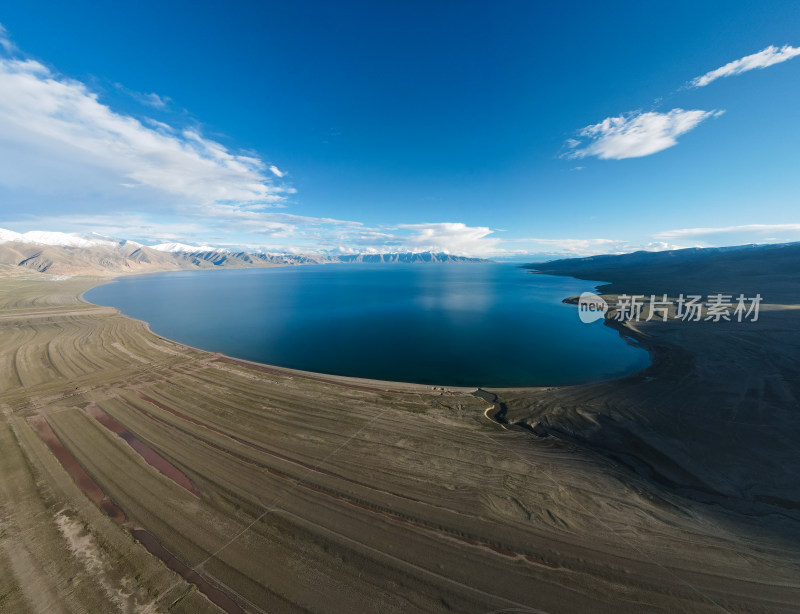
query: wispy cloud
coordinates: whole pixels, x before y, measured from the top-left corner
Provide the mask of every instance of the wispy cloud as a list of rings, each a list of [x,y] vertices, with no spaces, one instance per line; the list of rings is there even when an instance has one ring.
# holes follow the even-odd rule
[[[502,250],[490,227],[474,227],[458,222],[401,225],[390,228],[369,228],[357,221],[298,215],[273,209],[286,206],[295,190],[285,182],[288,172],[254,154],[233,151],[219,142],[206,138],[198,128],[173,125],[166,118],[135,117],[112,109],[85,83],[63,76],[38,61],[19,55],[8,40],[4,28],[0,31],[0,186],[36,204],[2,212],[11,219],[0,220],[8,226],[79,232],[96,232],[149,242],[175,241],[216,245],[238,242],[256,245],[279,242],[289,251],[339,250],[377,252],[400,251],[440,251],[462,255],[489,255]],[[117,83],[117,88],[148,106],[165,111],[170,99],[154,93],[142,94]],[[64,212],[66,198],[72,193],[75,204]],[[108,216],[108,204],[113,202],[116,215]],[[50,204],[56,195],[60,204]]]
[[[169,97],[161,96],[155,93],[140,94],[140,100],[145,104],[153,107],[159,109],[165,109],[171,100]]]
[[[512,239],[507,242],[508,245],[524,245],[523,253],[545,256],[578,258],[584,256],[595,256],[601,254],[625,254],[638,251],[645,251],[656,252],[671,249],[679,249],[684,246],[674,244],[667,241],[651,241],[647,243],[634,243],[620,239],[603,239],[599,238],[581,239],[559,239],[529,237],[521,239]]]
[[[514,240],[512,242],[525,244],[528,252],[553,252],[578,255],[588,255],[602,253],[616,253],[622,251],[627,245],[624,241],[604,238],[577,239],[573,238],[541,238],[530,237]]]
[[[172,241],[218,245],[227,245],[243,242],[234,238],[246,236],[255,239],[254,246],[278,238],[290,238],[301,246],[317,233],[330,235],[343,229],[357,229],[363,227],[359,223],[346,221],[263,211],[244,210],[233,205],[213,205],[196,211],[191,215],[160,216],[158,221],[139,213],[120,213],[113,215],[98,215],[74,214],[41,216],[29,215],[22,222],[0,218],[0,227],[20,228],[24,230],[40,229],[82,233],[94,232],[108,236],[132,239],[145,243]]]
[[[0,149],[0,163],[9,169],[14,167],[19,151],[34,151],[41,161],[50,160],[56,165],[80,161],[84,166],[102,170],[106,176],[118,176],[118,182],[145,187],[175,197],[182,203],[238,202],[243,203],[274,202],[284,197],[287,188],[273,183],[265,165],[259,158],[235,153],[219,143],[206,138],[196,129],[174,130],[157,123],[144,124],[135,118],[115,112],[98,100],[98,96],[83,83],[57,75],[40,63],[30,59],[0,58]],[[43,177],[37,177],[29,164],[22,169],[18,181],[27,178],[33,188],[48,175],[46,164],[39,164]]]
[[[170,97],[158,94],[153,92],[149,93],[145,93],[133,90],[120,83],[113,83],[114,87],[119,91],[132,98],[142,104],[162,111],[167,109],[172,101]],[[150,123],[157,121],[149,118],[144,118],[145,123]]]
[[[597,124],[587,126],[578,132],[578,138],[568,139],[562,157],[577,159],[593,156],[602,159],[620,159],[640,157],[650,155],[671,147],[677,144],[677,137],[692,130],[707,118],[720,116],[724,111],[685,110],[677,108],[666,113],[637,111],[616,117],[610,117]]]
[[[4,26],[0,22],[0,46],[7,54],[11,54],[16,51],[16,47],[10,39]]]
[[[542,257],[580,257],[598,255],[631,253],[637,251],[661,251],[685,248],[685,245],[678,245],[666,240],[652,241],[645,243],[637,243],[626,240],[606,238],[546,238],[526,237],[528,238],[512,239],[503,243],[507,245],[518,245],[525,249],[512,251],[518,253],[529,254]]]
[[[725,111],[685,110],[676,108],[666,113],[638,111],[607,118],[600,123],[588,126],[579,131],[576,138],[566,139],[561,158],[578,159],[592,156],[602,159],[620,159],[647,156],[676,145],[678,137],[692,130],[709,117],[717,117]],[[684,87],[691,88],[703,87],[716,80],[756,69],[762,69],[792,59],[800,54],[800,47],[786,45],[782,47],[770,46],[756,53],[743,57],[693,79]]]
[[[689,83],[689,87],[703,87],[720,78],[736,75],[755,69],[762,69],[792,59],[800,54],[800,47],[793,47],[787,44],[779,48],[772,45],[758,52],[733,61],[693,79]]]
[[[304,250],[314,252],[337,253],[375,253],[442,252],[454,255],[484,257],[493,257],[507,252],[501,245],[501,240],[493,236],[494,231],[487,227],[474,227],[458,222],[444,222],[417,224],[402,224],[392,227],[370,228],[357,223],[338,220],[320,220],[284,214],[283,222],[296,225],[291,244],[281,247],[286,251],[298,252]]]
[[[231,204],[219,203],[203,207],[195,213],[213,225],[215,232],[225,231],[231,234],[245,234],[272,237],[292,237],[301,241],[319,233],[329,235],[347,229],[360,229],[364,226],[359,222],[329,218],[297,215],[290,213],[268,211]]]
[[[25,230],[41,230],[81,233],[96,233],[104,236],[141,241],[147,243],[169,241],[188,238],[195,239],[206,235],[209,229],[207,225],[195,221],[177,220],[155,222],[140,214],[119,213],[112,215],[94,215],[72,214],[56,216],[39,217],[31,216],[22,223],[10,220],[0,219],[0,227],[11,226]]]
[[[771,234],[785,232],[800,232],[800,223],[787,223],[783,224],[754,224],[720,227],[706,227],[688,228],[665,231],[655,234],[654,238],[666,240],[671,240],[689,237],[695,237],[711,235],[742,233]]]

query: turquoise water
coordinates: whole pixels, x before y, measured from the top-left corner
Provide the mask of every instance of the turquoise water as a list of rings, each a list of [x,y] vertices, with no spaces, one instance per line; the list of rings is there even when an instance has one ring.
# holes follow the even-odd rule
[[[338,264],[239,270],[192,271],[127,277],[89,291],[84,298],[93,303],[117,307],[127,315],[149,322],[154,332],[185,344],[258,362],[324,373],[430,384],[484,386],[531,386],[576,383],[623,375],[648,365],[647,352],[630,345],[602,323],[584,324],[579,320],[576,306],[562,304],[562,298],[593,289],[596,284],[564,277],[535,275],[513,264],[465,263],[432,265]]]

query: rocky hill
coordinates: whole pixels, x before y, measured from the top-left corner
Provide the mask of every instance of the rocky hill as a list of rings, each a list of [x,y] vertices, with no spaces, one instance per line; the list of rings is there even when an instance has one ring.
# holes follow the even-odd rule
[[[209,246],[196,246],[174,243],[146,246],[133,241],[113,239],[96,235],[78,235],[49,232],[32,232],[22,234],[0,229],[0,268],[63,275],[115,275],[129,273],[218,268],[247,268],[290,265],[334,263],[416,263],[479,262],[480,259],[428,252],[414,253],[331,255],[309,254],[289,254],[241,251]]]

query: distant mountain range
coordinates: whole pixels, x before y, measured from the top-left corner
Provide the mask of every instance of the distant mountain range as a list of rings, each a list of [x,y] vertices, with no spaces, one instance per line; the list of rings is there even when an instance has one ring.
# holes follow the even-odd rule
[[[784,301],[794,303],[798,301],[800,265],[800,242],[778,244],[754,244],[714,248],[692,248],[655,252],[642,251],[626,254],[565,259],[522,265],[541,273],[570,276],[595,281],[623,283],[627,292],[637,292],[648,296],[653,292],[708,294],[710,292],[765,293],[763,278],[768,274],[770,281],[770,299],[774,302]],[[709,288],[706,281],[712,277],[717,285]],[[657,287],[654,278],[659,280]]]
[[[137,272],[222,268],[251,268],[284,265],[338,263],[422,263],[481,262],[481,259],[456,256],[443,253],[422,252],[418,253],[358,254],[335,255],[274,253],[242,251],[210,246],[195,246],[179,243],[166,243],[148,246],[132,241],[107,237],[96,234],[83,235],[55,232],[36,231],[21,233],[0,229],[0,269],[18,268],[45,273],[73,275],[77,274],[104,275]]]

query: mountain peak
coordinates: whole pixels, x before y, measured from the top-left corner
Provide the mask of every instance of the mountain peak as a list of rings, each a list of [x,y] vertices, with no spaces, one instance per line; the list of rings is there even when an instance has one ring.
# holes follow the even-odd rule
[[[186,253],[209,252],[226,252],[230,250],[224,248],[220,248],[206,245],[202,246],[194,246],[177,242],[170,242],[149,246],[148,247],[157,251],[176,253],[184,252]]]
[[[142,272],[187,269],[220,268],[249,268],[284,265],[339,263],[428,263],[477,262],[481,259],[455,256],[444,253],[422,252],[335,255],[331,254],[272,253],[249,250],[238,251],[206,245],[198,246],[175,242],[144,246],[133,241],[108,237],[95,233],[84,234],[43,231],[20,233],[0,228],[0,265],[18,266],[42,272],[69,274],[113,275],[125,272]]]

